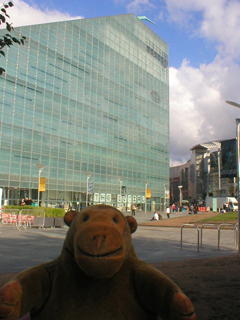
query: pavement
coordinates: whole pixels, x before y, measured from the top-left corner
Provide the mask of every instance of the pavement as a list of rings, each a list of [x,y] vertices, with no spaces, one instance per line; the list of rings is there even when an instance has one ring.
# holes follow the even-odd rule
[[[237,253],[236,240],[236,232],[231,228],[222,230],[220,234],[220,250],[218,250],[218,233],[216,228],[204,228],[202,235],[203,242],[201,248],[201,225],[198,221],[210,216],[216,215],[218,213],[199,213],[195,215],[190,215],[186,213],[174,213],[170,215],[170,219],[168,219],[165,213],[161,213],[164,219],[157,221],[150,221],[154,212],[137,212],[135,216],[138,223],[138,229],[132,236],[134,246],[138,257],[143,260],[149,263],[158,262],[163,262],[176,260],[199,259],[210,257],[222,257],[232,255]],[[60,255],[62,247],[68,228],[31,228],[18,230],[16,227],[0,224],[0,273],[10,273],[19,272],[27,268],[52,260]],[[185,223],[190,223],[196,225],[193,227],[188,227],[180,228]],[[126,215],[131,215],[131,212],[122,212]],[[181,233],[182,235],[182,247],[181,244]],[[200,227],[197,230],[196,226]]]

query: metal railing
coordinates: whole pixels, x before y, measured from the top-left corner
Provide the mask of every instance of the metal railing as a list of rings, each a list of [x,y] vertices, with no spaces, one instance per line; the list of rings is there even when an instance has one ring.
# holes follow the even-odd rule
[[[219,229],[220,231],[222,227],[227,226],[231,226],[235,232],[234,233],[234,241],[236,246],[238,246],[238,229],[237,225],[239,224],[237,224],[223,223],[219,225]],[[220,235],[219,237],[219,247],[220,245]]]
[[[220,248],[220,231],[219,227],[215,224],[210,224],[206,223],[202,225],[201,230],[201,249],[202,247],[202,240],[203,232],[203,228],[206,226],[211,227],[209,226],[214,227],[217,229],[218,233],[218,251]]]
[[[20,229],[25,229],[25,231],[27,227],[33,227],[31,226],[44,228],[45,220],[45,211],[42,209],[38,209],[32,208],[34,209],[22,209],[21,211],[18,209],[10,209],[2,210],[1,215],[1,222],[2,224],[15,227],[20,231]]]
[[[18,217],[19,215],[20,210],[18,209],[5,209],[1,211],[1,223],[5,225],[14,226],[16,226]]]
[[[193,224],[183,224],[181,228],[181,248],[182,250],[183,235],[183,228],[186,227],[193,227],[197,229],[197,250],[199,253],[199,229],[197,225]]]

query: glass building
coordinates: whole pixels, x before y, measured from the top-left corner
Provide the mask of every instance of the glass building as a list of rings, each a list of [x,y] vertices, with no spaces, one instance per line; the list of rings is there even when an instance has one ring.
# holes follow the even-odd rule
[[[169,180],[169,98],[168,45],[134,14],[121,15],[26,26],[14,29],[13,35],[23,35],[28,38],[24,46],[15,45],[6,51],[6,57],[1,59],[1,65],[6,71],[0,78],[0,186],[3,190],[3,198],[7,204],[18,204],[21,198],[28,197],[34,200],[38,199],[38,182],[39,172],[37,164],[44,165],[41,176],[41,188],[45,186],[45,191],[40,193],[41,205],[50,206],[66,205],[70,203],[75,206],[85,206],[87,194],[89,203],[105,203],[120,207],[129,207],[133,203],[143,210],[147,193],[148,210],[158,209],[163,205],[166,186]],[[3,35],[6,30],[0,30]]]

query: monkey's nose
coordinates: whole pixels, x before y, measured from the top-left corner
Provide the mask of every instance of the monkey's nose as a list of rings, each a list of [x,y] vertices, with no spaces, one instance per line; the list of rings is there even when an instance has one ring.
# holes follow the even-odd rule
[[[101,248],[103,244],[106,239],[106,235],[94,235],[93,237],[94,247],[96,251],[97,254]]]

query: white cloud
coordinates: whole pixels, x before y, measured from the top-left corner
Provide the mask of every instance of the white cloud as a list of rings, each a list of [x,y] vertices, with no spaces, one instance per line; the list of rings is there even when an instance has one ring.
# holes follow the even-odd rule
[[[145,13],[149,10],[155,8],[155,5],[153,5],[152,0],[114,0],[115,5],[124,4],[122,5],[126,6],[127,10],[128,13],[141,14]]]
[[[137,14],[139,13],[140,14],[145,11],[150,9],[154,8],[154,5],[148,0],[135,0],[131,2],[127,5],[127,8],[128,12],[134,13]]]
[[[21,0],[13,0],[14,6],[7,11],[10,17],[9,23],[10,22],[12,22],[14,27],[21,26],[37,24],[47,23],[51,22],[69,20],[74,19],[79,19],[84,18],[79,16],[77,17],[73,17],[67,13],[63,13],[59,11],[55,10],[53,11],[46,9],[41,9],[36,5],[29,6],[31,5],[29,5],[25,2]]]
[[[185,27],[191,27],[196,29],[194,31],[200,36],[212,41],[217,42],[217,47],[220,54],[223,55],[230,54],[235,59],[240,58],[240,2],[236,0],[213,0],[209,1],[203,0],[166,0],[167,7],[169,14],[169,19]],[[196,14],[200,14],[202,19],[196,18]]]
[[[201,65],[200,68],[192,68],[185,60],[179,69],[170,68],[170,135],[171,165],[184,162],[190,158],[190,148],[197,144],[213,140],[217,140],[234,138],[236,133],[235,119],[240,117],[240,110],[230,106],[225,103],[226,100],[240,101],[240,93],[239,89],[240,77],[240,66],[232,62],[226,61],[217,57],[210,65]]]
[[[199,68],[193,68],[185,60],[179,69],[170,68],[170,137],[171,165],[176,165],[190,159],[190,148],[197,144],[213,140],[221,140],[234,138],[236,133],[235,119],[240,117],[240,110],[226,104],[224,100],[232,100],[240,103],[240,92],[239,88],[240,78],[240,67],[238,63],[240,56],[240,1],[231,0],[213,0],[209,1],[201,0],[166,0],[170,20],[185,28],[195,36],[201,37],[215,43],[218,53],[212,63],[199,65]]]

